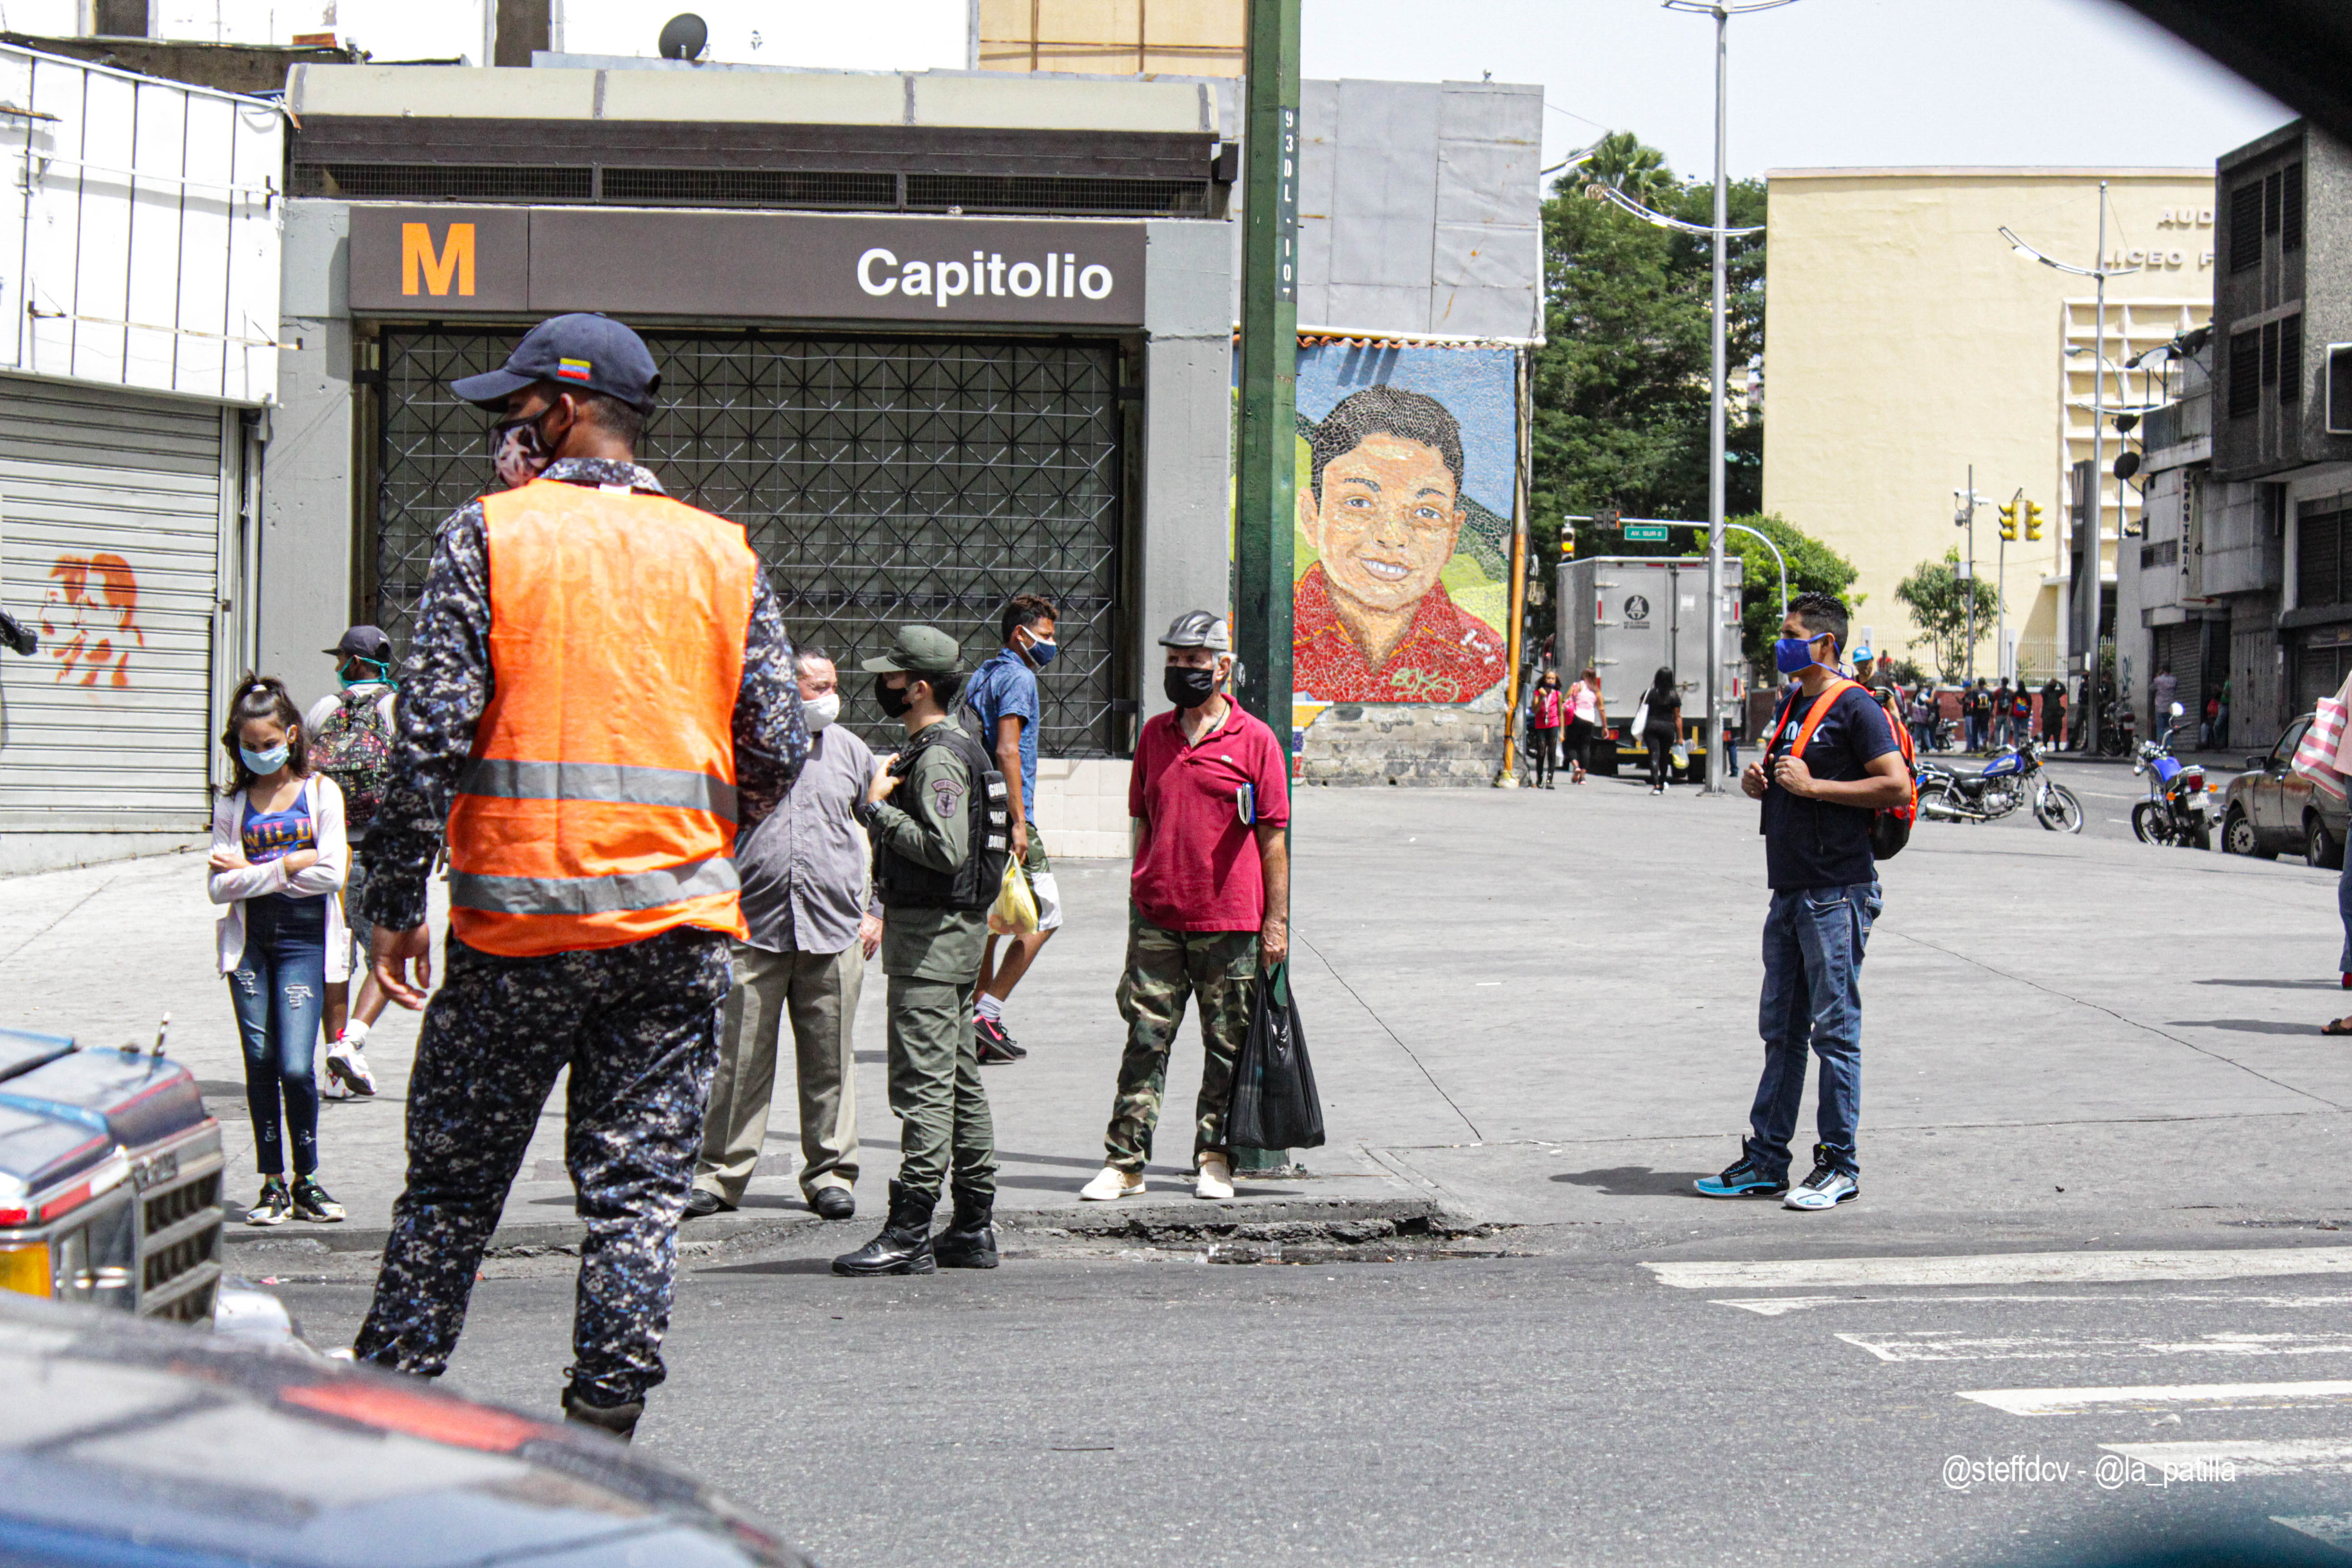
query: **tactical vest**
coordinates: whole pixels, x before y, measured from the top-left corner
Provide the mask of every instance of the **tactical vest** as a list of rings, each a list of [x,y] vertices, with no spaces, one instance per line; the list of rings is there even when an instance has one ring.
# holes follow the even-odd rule
[[[451,922],[457,938],[479,950],[516,958],[620,946],[684,925],[744,937],[733,858],[737,803],[732,725],[758,563],[739,526],[670,500],[543,479],[485,499],[493,686],[449,818]]]
[[[998,896],[1009,857],[1009,814],[1006,784],[985,748],[952,722],[943,721],[922,730],[891,764],[891,773],[904,780],[923,751],[933,745],[944,745],[963,761],[972,783],[964,804],[971,852],[953,872],[937,870],[904,858],[877,842],[875,858],[876,887],[885,908],[940,909],[969,912],[989,910]],[[930,821],[934,803],[919,795],[914,800],[893,796],[908,814]]]

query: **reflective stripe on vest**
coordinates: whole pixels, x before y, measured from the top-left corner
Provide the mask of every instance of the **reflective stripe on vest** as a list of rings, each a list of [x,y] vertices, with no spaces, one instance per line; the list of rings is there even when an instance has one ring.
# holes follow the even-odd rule
[[[622,946],[685,924],[744,936],[733,857],[737,805],[732,723],[758,563],[738,526],[663,497],[616,492],[543,479],[484,500],[489,578],[491,690],[449,821],[452,930],[467,944],[505,957]]]

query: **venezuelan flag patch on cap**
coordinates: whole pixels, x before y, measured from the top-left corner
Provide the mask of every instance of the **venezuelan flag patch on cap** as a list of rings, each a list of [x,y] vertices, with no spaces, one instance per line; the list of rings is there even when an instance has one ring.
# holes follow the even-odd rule
[[[591,379],[593,372],[592,362],[584,359],[572,358],[562,358],[558,361],[557,376],[562,379],[584,382]]]

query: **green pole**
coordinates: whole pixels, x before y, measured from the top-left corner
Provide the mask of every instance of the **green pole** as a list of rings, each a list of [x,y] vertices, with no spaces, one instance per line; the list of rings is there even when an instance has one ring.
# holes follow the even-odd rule
[[[1293,539],[1295,502],[1299,59],[1301,0],[1249,0],[1244,137],[1244,225],[1239,385],[1240,424],[1235,521],[1236,653],[1242,664],[1239,701],[1273,731],[1287,768],[1292,737]],[[1287,1151],[1235,1151],[1238,1170],[1266,1170],[1288,1166]]]

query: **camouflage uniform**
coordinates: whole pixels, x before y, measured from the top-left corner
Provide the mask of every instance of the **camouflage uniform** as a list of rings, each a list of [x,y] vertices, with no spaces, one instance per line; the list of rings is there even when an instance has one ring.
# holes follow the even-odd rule
[[[1223,1130],[1234,1062],[1250,1026],[1259,975],[1258,931],[1175,931],[1152,924],[1131,906],[1127,965],[1117,989],[1118,1009],[1129,1028],[1106,1144],[1108,1165],[1139,1175],[1147,1165],[1161,1106],[1167,1061],[1183,1018],[1188,994],[1199,997],[1205,1062],[1195,1113],[1193,1163],[1206,1152],[1228,1152]]]
[[[474,1273],[557,1071],[571,1067],[566,1152],[587,1235],[582,1256],[571,1386],[585,1403],[604,1407],[635,1401],[665,1376],[658,1351],[672,1299],[676,1229],[689,1192],[716,1054],[718,1009],[730,985],[727,937],[684,926],[635,943],[528,959],[503,958],[446,941],[443,982],[427,1010],[407,1096],[407,1184],[397,1203],[372,1308],[353,1346],[358,1359],[420,1375],[438,1375],[459,1334]],[[391,779],[369,838],[373,873],[362,911],[373,923],[401,931],[425,922],[427,879],[491,685],[489,588],[484,509],[475,500],[455,512],[439,531],[402,682]],[[739,786],[751,814],[782,795],[809,748],[789,646],[774,592],[757,574],[732,728]],[[656,476],[635,463],[567,458],[549,466],[545,479],[663,493]]]
[[[987,933],[986,912],[888,905],[880,957],[887,981],[889,1104],[902,1122],[899,1183],[911,1194],[936,1199],[951,1169],[956,1188],[992,1201],[997,1166],[990,1107],[981,1079],[973,1034],[972,993]],[[866,809],[866,820],[878,846],[932,869],[952,870],[975,853],[965,809],[974,784],[965,763],[948,746],[933,743],[919,751],[902,782],[887,801]]]

